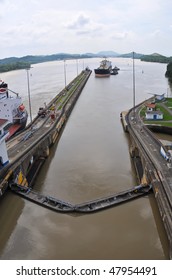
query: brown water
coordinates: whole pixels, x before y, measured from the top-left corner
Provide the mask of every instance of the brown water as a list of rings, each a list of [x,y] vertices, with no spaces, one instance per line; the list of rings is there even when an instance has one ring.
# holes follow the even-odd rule
[[[0,202],[0,259],[168,259],[168,242],[153,195],[135,200],[110,209],[92,214],[80,215],[73,215],[56,213],[25,200],[8,192]],[[135,174],[129,154],[129,141],[128,136],[123,130],[120,120],[120,112],[132,108],[132,61],[128,59],[112,59],[113,65],[117,65],[121,69],[119,75],[101,79],[95,78],[93,72],[87,83],[71,115],[60,140],[53,148],[39,175],[35,184],[35,189],[41,192],[72,203],[79,203],[109,195],[122,190],[127,189],[137,184]],[[33,115],[36,115],[39,106],[48,101],[64,86],[63,62],[53,62],[35,65],[31,71],[33,75],[30,77]],[[167,91],[168,83],[164,76],[166,65],[162,64],[146,63],[136,60],[136,103],[149,97],[148,92],[160,94]],[[8,83],[10,88],[22,93],[27,105],[26,74],[24,70],[4,74],[0,76]],[[66,65],[68,82],[76,76],[76,61],[71,61]],[[88,65],[92,70],[99,65],[99,59],[84,60],[84,66]],[[78,61],[80,71],[83,67],[83,61]],[[20,85],[16,84],[22,81]]]

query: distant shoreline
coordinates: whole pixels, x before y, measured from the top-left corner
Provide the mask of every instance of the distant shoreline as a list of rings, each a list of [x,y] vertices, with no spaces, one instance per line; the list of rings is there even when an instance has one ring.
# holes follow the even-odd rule
[[[91,53],[81,54],[73,54],[63,53],[48,55],[29,55],[22,57],[12,57],[1,59],[0,60],[0,73],[6,72],[14,70],[29,68],[32,64],[54,61],[68,60],[75,59],[98,58],[105,56],[107,57],[120,58],[133,58],[133,52],[126,54],[121,54],[121,55],[114,52],[110,52],[106,51],[108,52],[100,52],[96,54]],[[151,55],[145,55],[137,53],[134,53],[135,60],[136,59],[140,59],[141,61],[159,63],[164,63],[168,64],[171,62],[172,64],[172,57],[168,57],[155,53]]]

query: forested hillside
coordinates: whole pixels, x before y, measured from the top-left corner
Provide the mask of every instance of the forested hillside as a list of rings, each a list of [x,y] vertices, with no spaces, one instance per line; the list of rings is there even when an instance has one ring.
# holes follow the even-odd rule
[[[14,70],[21,69],[30,68],[30,63],[19,61],[15,62],[13,62],[4,64],[0,64],[0,72],[5,72]]]
[[[168,57],[155,53],[154,54],[148,55],[143,55],[140,59],[142,60],[140,61],[152,62],[163,63],[167,63],[172,62],[172,57]]]

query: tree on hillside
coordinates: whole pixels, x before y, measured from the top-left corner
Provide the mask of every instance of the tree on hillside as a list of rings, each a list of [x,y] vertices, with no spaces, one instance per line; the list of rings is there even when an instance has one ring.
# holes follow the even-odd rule
[[[169,80],[170,83],[172,83],[172,62],[170,62],[167,66],[167,70],[165,74],[165,75]]]
[[[15,70],[21,69],[30,68],[30,63],[18,61],[17,62],[5,64],[0,65],[0,71],[1,73],[4,72]]]

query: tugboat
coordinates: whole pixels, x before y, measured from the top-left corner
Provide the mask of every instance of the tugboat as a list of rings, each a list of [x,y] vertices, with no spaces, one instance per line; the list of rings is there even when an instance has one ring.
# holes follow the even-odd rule
[[[119,70],[120,70],[116,65],[111,71],[111,75],[117,75]]]
[[[8,125],[4,128],[9,131],[9,136],[8,134],[7,140],[12,137],[15,133],[25,128],[27,121],[28,115],[27,111],[24,106],[21,98],[18,93],[16,93],[13,91],[8,89],[8,84],[0,80],[0,120],[8,120]],[[8,92],[15,94],[17,96],[11,96]]]
[[[94,69],[95,75],[97,77],[109,77],[111,74],[112,68],[111,61],[110,61],[105,58],[100,62],[100,66],[96,69]]]

